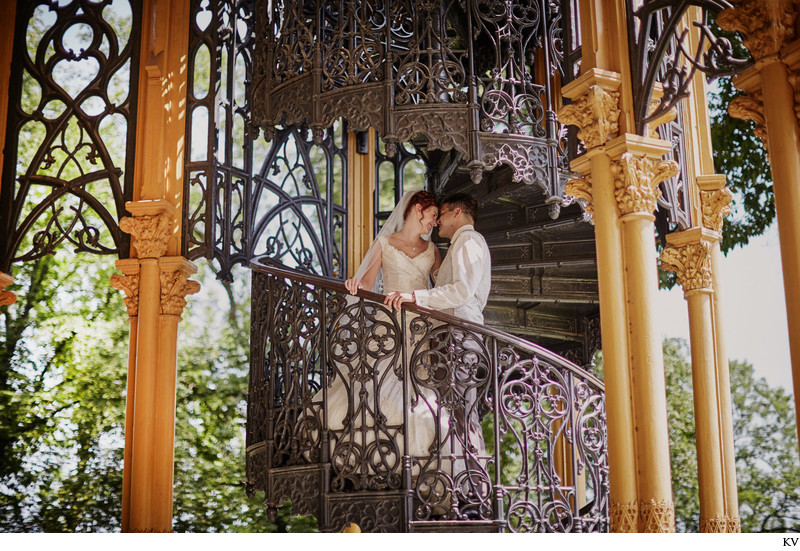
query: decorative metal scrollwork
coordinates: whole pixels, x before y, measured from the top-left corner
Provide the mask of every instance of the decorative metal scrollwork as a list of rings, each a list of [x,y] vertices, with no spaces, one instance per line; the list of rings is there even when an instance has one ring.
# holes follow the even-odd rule
[[[283,263],[309,272],[336,277],[345,273],[346,163],[345,127],[338,122],[330,129],[321,129],[317,145],[311,143],[307,131],[295,128],[277,129],[269,145],[251,133],[251,108],[249,100],[249,84],[251,80],[256,12],[254,0],[192,0],[189,76],[187,99],[188,111],[183,233],[184,255],[191,259],[205,257],[216,261],[219,277],[228,279],[232,266],[265,254]],[[311,60],[303,58],[302,44],[287,44],[285,55],[297,57],[297,64],[280,63],[274,68],[276,78],[285,78],[303,71]],[[305,32],[303,11],[293,3],[287,3],[287,18],[283,23],[302,36]],[[300,98],[305,93],[294,90]]]
[[[538,184],[556,202],[562,199],[564,152],[558,145],[559,128],[551,105],[556,72],[564,83],[576,75],[580,44],[578,28],[570,22],[576,2],[446,0],[439,2],[413,2],[409,0],[384,0],[377,2],[276,2],[259,7],[252,96],[254,121],[270,138],[277,126],[306,125],[312,129],[317,144],[336,117],[344,117],[355,132],[375,128],[386,143],[386,153],[392,157],[399,143],[411,141],[430,150],[457,151],[477,183],[484,172],[504,163],[514,170],[514,180]]]
[[[339,530],[346,521],[377,531],[406,531],[427,523],[431,530],[449,530],[448,524],[484,520],[500,531],[608,531],[608,466],[603,384],[594,376],[552,353],[500,331],[412,307],[399,313],[387,309],[372,292],[358,298],[346,296],[344,286],[331,280],[307,275],[258,260],[253,263],[253,350],[248,410],[248,489],[266,492],[270,503],[280,498],[276,489],[289,487],[280,477],[295,478],[300,469],[316,469],[319,484],[320,500],[324,530]],[[256,471],[267,469],[267,478]]]
[[[0,229],[0,271],[9,272],[12,262],[29,261],[54,252],[62,244],[71,244],[77,251],[128,256],[129,237],[119,229],[118,221],[124,214],[124,203],[132,198],[132,177],[141,8],[138,1],[124,2],[78,0],[58,3],[43,1],[18,2],[9,104],[8,136],[0,200],[0,210],[7,214]]]
[[[737,59],[729,39],[714,35],[709,23],[709,16],[731,6],[730,2],[723,0],[682,0],[674,2],[651,0],[640,2],[629,0],[628,5],[628,21],[630,54],[632,63],[635,110],[636,132],[643,136],[649,123],[661,119],[682,99],[687,97],[690,84],[695,72],[699,70],[710,77],[737,74],[752,64],[752,59]],[[685,14],[692,5],[701,8],[701,20],[691,22],[699,31],[699,37],[691,47],[688,38],[691,31],[681,22]],[[655,107],[650,106],[657,82],[663,86],[663,94]]]

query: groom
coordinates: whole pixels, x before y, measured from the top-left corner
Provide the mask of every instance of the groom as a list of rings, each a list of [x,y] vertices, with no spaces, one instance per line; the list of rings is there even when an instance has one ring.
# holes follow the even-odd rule
[[[436,277],[435,288],[415,290],[411,293],[393,292],[386,296],[385,303],[398,310],[404,302],[410,302],[476,323],[483,324],[483,311],[490,291],[491,273],[490,251],[483,236],[473,228],[478,212],[477,200],[466,194],[457,194],[447,198],[442,202],[438,222],[439,236],[450,239],[451,244]],[[481,455],[485,453],[476,397],[476,390],[464,382],[475,376],[464,372],[463,367],[455,378],[455,389],[465,400],[464,408],[459,408],[454,412],[458,433]],[[465,350],[475,350],[479,345],[473,339],[463,335],[461,345]],[[470,472],[477,468],[477,462],[465,457]],[[473,483],[469,483],[467,491],[475,496],[478,491]],[[465,511],[468,515],[476,511]]]

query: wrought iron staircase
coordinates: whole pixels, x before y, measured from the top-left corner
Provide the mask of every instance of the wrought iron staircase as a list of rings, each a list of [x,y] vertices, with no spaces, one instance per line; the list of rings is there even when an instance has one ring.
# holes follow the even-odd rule
[[[349,296],[340,281],[296,272],[263,258],[253,262],[251,360],[247,421],[247,480],[249,493],[264,492],[269,505],[291,499],[296,513],[316,515],[323,531],[338,531],[350,521],[370,532],[583,532],[608,530],[608,477],[603,383],[591,373],[546,349],[492,327],[475,324],[411,305],[396,313],[381,304],[382,296],[362,291],[357,298]],[[411,429],[429,421],[430,444],[424,453],[410,444]],[[328,396],[337,385],[346,389],[345,419],[331,418],[331,409],[342,412],[342,405],[328,402]],[[483,435],[467,430],[469,416],[481,417]]]

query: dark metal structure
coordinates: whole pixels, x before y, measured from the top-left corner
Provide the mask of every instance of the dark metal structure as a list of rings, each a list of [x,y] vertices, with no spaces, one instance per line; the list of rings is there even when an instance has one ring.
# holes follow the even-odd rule
[[[416,307],[393,313],[380,302],[382,296],[361,291],[360,298],[349,297],[343,285],[333,280],[305,275],[260,260],[253,262],[252,362],[247,416],[247,479],[249,492],[264,491],[270,504],[291,498],[295,512],[316,515],[323,530],[339,531],[347,522],[356,522],[365,531],[419,532],[438,531],[586,532],[608,530],[608,477],[603,382],[559,356],[507,333]],[[434,425],[427,452],[411,452],[410,441],[421,428],[422,418]],[[483,418],[483,435],[468,431],[463,421],[472,415]],[[336,384],[345,389],[328,399]]]
[[[555,116],[554,89],[558,74],[563,82],[574,76],[574,67],[564,70],[563,20],[570,21],[569,10],[574,2],[455,2],[388,0],[377,2],[346,2],[338,1],[276,2],[257,10],[255,68],[253,84],[253,121],[270,138],[276,125],[308,125],[319,142],[325,129],[341,116],[347,119],[352,130],[378,129],[390,157],[399,143],[411,141],[431,150],[453,151],[469,170],[473,183],[480,183],[483,172],[503,164],[513,168],[513,180],[536,184],[547,191],[549,203],[561,204],[564,178],[558,175],[565,165]]]
[[[70,4],[41,0],[18,2],[14,27],[14,45],[6,136],[4,144],[5,157],[0,195],[0,271],[11,273],[11,263],[30,261],[55,252],[60,245],[67,243],[77,251],[128,257],[130,238],[119,229],[118,221],[125,215],[124,204],[132,198],[141,8],[139,1],[120,2],[111,10],[109,1],[74,0]]]

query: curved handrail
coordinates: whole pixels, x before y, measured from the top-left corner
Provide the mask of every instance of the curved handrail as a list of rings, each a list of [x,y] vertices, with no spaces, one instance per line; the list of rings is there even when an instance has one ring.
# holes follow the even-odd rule
[[[414,313],[423,314],[442,322],[495,338],[527,352],[541,356],[554,363],[569,370],[583,379],[592,382],[599,390],[604,390],[604,382],[595,375],[567,359],[547,349],[504,331],[485,325],[469,321],[411,303],[403,303],[402,308]],[[262,256],[251,260],[250,265],[254,271],[271,274],[349,294],[343,283],[338,280],[297,271],[285,266],[270,258]],[[355,296],[377,302],[383,303],[385,295],[361,289]]]

